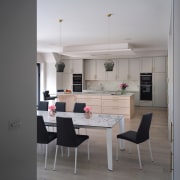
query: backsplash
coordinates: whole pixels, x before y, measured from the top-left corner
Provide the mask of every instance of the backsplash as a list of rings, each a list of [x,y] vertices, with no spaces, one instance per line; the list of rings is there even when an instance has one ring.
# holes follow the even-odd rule
[[[87,85],[87,90],[93,90],[108,91],[116,91],[120,90],[120,84],[123,82],[119,81],[96,81],[90,80],[92,81],[86,81]],[[127,82],[124,82],[128,84],[127,91],[139,91],[139,81],[125,81]]]

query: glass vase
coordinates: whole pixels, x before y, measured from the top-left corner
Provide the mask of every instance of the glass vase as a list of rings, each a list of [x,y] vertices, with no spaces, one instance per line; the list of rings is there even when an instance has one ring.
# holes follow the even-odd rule
[[[126,93],[126,89],[122,89],[121,91],[121,95],[127,94]]]

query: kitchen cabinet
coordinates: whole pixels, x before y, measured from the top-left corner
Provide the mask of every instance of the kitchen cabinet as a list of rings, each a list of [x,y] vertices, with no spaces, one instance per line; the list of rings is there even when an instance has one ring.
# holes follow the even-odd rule
[[[71,59],[71,73],[74,74],[83,74],[83,60],[82,59],[78,60],[77,59],[73,59],[72,61]]]
[[[65,59],[67,60],[62,60],[64,63],[65,64],[64,73],[78,74],[82,74],[83,70],[83,61],[81,58],[80,60],[74,59]]]
[[[130,77],[127,79],[134,81],[134,80],[139,81],[140,75],[140,59],[136,58],[138,59],[130,59],[128,60],[129,64],[129,73],[128,77]]]
[[[96,80],[96,60],[84,60],[84,66],[85,80]]]
[[[86,103],[86,105],[91,107],[91,111],[94,113],[101,113],[101,96],[99,95],[76,95],[77,102],[82,103]]]
[[[127,81],[128,79],[128,70],[129,72],[128,67],[128,59],[120,59],[116,61],[118,62],[117,69],[118,73],[117,74],[117,80],[123,81]]]
[[[143,73],[152,73],[153,65],[153,61],[151,57],[146,58],[148,57],[144,58],[142,58],[141,61],[140,65],[141,63],[140,72]]]
[[[159,72],[160,73],[165,73],[166,71],[166,57],[153,57],[153,65],[154,63],[153,72],[155,73]]]
[[[72,74],[68,73],[63,73],[63,89],[71,89],[72,91]]]
[[[167,88],[166,73],[153,73],[153,106],[162,107],[167,107]]]
[[[61,72],[57,72],[56,75],[56,85],[57,91],[59,89],[63,89],[63,73]]]
[[[96,80],[105,80],[106,78],[106,73],[104,65],[105,61],[106,60],[96,60]]]
[[[74,108],[74,105],[76,101],[76,96],[73,94],[62,94],[58,96],[58,101],[61,102],[65,102],[66,104],[66,111],[68,112],[72,112]]]
[[[134,106],[134,94],[133,94],[129,96],[128,95],[124,95],[120,96],[116,95],[112,96],[110,95],[108,96],[102,95],[102,113],[107,114],[120,114],[124,115],[125,118],[129,118],[129,119],[133,117],[135,111]]]
[[[85,80],[116,80],[117,78],[117,65],[116,60],[112,60],[114,61],[114,66],[113,71],[106,71],[104,66],[104,62],[105,64],[106,60],[85,60],[85,66],[84,64],[85,70],[84,69],[85,75]]]
[[[57,79],[56,84],[57,82],[56,87],[58,89],[65,89],[63,90],[67,89],[71,89],[72,91],[72,74],[70,73],[66,73],[58,72],[56,76]]]

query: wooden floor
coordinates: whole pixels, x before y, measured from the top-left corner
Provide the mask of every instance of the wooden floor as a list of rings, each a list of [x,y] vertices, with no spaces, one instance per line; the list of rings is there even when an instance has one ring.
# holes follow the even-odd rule
[[[126,151],[119,151],[119,160],[117,161],[115,160],[117,140],[116,142],[116,134],[118,134],[118,125],[113,130],[113,163],[114,167],[113,171],[107,170],[106,147],[106,134],[104,130],[96,130],[88,129],[87,132],[90,137],[90,161],[87,160],[87,144],[85,143],[80,146],[78,150],[77,169],[77,175],[74,174],[74,148],[70,152],[70,157],[67,157],[67,153],[64,151],[64,157],[61,156],[60,151],[58,152],[56,171],[52,171],[55,152],[55,142],[52,142],[49,146],[48,153],[47,170],[44,169],[44,148],[40,145],[37,146],[37,179],[40,180],[96,180],[116,180],[114,179],[123,180],[171,180],[170,163],[170,145],[168,141],[167,124],[167,109],[153,108],[143,108],[138,107],[135,112],[135,116],[130,120],[126,120],[125,124],[126,130],[132,129],[136,130],[139,124],[142,114],[149,112],[153,112],[153,118],[150,133],[152,149],[154,160],[154,162],[151,162],[148,148],[148,144],[146,142],[140,146],[143,168],[141,171],[139,168],[137,152],[136,145],[134,144],[126,143]],[[80,129],[81,134],[85,133],[85,129]],[[127,151],[131,148],[131,152]]]

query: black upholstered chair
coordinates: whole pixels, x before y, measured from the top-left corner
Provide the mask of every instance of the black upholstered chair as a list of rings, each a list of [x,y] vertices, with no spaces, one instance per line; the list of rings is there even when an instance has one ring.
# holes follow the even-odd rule
[[[59,112],[66,112],[66,103],[64,102],[57,102],[55,103],[56,109],[56,111]]]
[[[86,107],[86,103],[77,103],[77,101],[74,105],[74,107],[73,112],[78,113],[84,113],[85,112],[84,109],[85,105]],[[77,125],[74,126],[76,130],[77,128],[79,133],[79,128],[80,130],[79,126],[75,126]],[[86,129],[86,133],[87,135],[87,131]]]
[[[40,101],[38,106],[38,110],[44,111],[48,111],[48,101]]]
[[[85,112],[84,109],[85,105],[86,107],[86,103],[75,103],[74,106],[73,112],[78,113],[84,113]]]
[[[147,113],[149,114],[144,114],[142,117],[139,127],[137,131],[132,131],[132,130],[125,132],[121,134],[118,134],[117,137],[119,139],[123,139],[131,142],[137,144],[137,149],[138,153],[139,163],[140,169],[142,169],[142,166],[140,152],[139,144],[145,142],[147,140],[148,140],[149,148],[151,159],[153,162],[153,158],[151,148],[150,139],[149,134],[150,128],[152,117],[152,113]],[[118,147],[117,149],[117,160],[118,158]]]
[[[57,135],[57,133],[53,132],[48,132],[45,126],[44,121],[42,116],[37,116],[37,143],[40,144],[44,144],[46,145],[45,160],[45,168],[46,170],[47,158],[48,148],[48,144],[55,139],[56,139]]]
[[[43,92],[44,98],[44,100],[56,100],[54,99],[58,97],[56,96],[50,96],[49,91],[45,91]]]
[[[59,146],[71,148],[75,148],[75,162],[74,173],[76,173],[77,159],[77,150],[78,146],[84,142],[86,140],[88,140],[88,161],[89,159],[89,136],[87,135],[78,135],[76,134],[72,120],[72,118],[62,117],[56,117],[57,127],[57,141],[55,157],[54,164],[54,171],[55,169],[57,156],[58,148]]]

